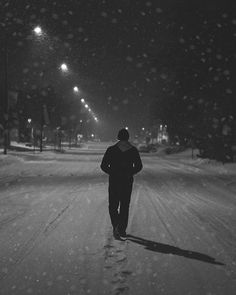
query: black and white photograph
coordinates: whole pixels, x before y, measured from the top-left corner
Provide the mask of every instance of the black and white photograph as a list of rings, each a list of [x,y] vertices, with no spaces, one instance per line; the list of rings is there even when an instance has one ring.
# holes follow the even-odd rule
[[[236,291],[236,48],[236,1],[229,0],[0,0],[0,295],[234,295]]]

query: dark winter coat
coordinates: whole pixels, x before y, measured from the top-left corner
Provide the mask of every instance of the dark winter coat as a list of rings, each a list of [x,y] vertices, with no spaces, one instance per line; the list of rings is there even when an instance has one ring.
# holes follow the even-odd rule
[[[118,143],[112,146],[108,147],[105,153],[101,164],[101,168],[105,173],[109,174],[110,179],[125,181],[126,180],[133,180],[133,175],[141,171],[142,167],[142,163],[139,154],[138,150],[127,141],[119,141]]]

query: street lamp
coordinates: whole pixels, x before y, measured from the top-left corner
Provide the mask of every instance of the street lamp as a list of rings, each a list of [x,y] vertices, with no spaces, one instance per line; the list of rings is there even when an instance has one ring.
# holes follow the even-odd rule
[[[46,110],[46,106],[43,104],[43,100],[42,97],[40,103],[41,111],[40,134],[40,152],[44,151],[43,150],[43,137],[44,119],[44,114]],[[45,34],[41,27],[40,26],[36,26],[33,30],[34,34],[41,39],[41,37],[45,35]],[[59,68],[63,73],[67,73],[68,71],[68,66],[64,63],[62,63]],[[42,74],[42,81],[43,83],[44,75],[44,74]]]
[[[74,86],[73,90],[76,94],[77,93],[79,92],[79,88],[76,86]]]
[[[28,133],[27,134],[27,138],[28,138],[31,143],[32,141],[33,135],[32,132],[33,134],[32,130],[33,131],[32,126],[31,122],[32,124],[32,119],[30,118],[28,118],[27,121],[28,122],[27,127]]]
[[[41,36],[43,33],[43,32],[40,26],[36,26],[33,30],[34,32],[37,36]]]
[[[43,101],[41,97],[40,99],[40,107],[41,111],[40,118],[41,116],[40,121],[40,152],[44,151],[43,150],[43,128],[44,114],[44,110]],[[36,26],[33,30],[34,33],[36,37],[42,37],[44,33],[41,27],[40,26]],[[41,79],[42,77],[42,81],[43,83],[44,76],[44,72],[42,72]]]
[[[7,154],[7,150],[9,141],[9,109],[8,90],[8,36],[6,31],[5,35],[4,50],[4,106],[3,110],[4,126],[4,154]]]
[[[68,67],[67,64],[63,63],[60,65],[60,67],[61,71],[65,73],[69,72],[68,71]]]
[[[4,117],[4,154],[7,154],[7,150],[9,143],[9,109],[8,90],[8,34],[6,31],[5,35],[4,50],[3,54],[4,56],[4,64],[3,69],[4,67],[4,103],[3,101],[4,107],[3,106]],[[34,28],[34,33],[38,36],[42,35],[42,31],[41,27],[38,26]]]

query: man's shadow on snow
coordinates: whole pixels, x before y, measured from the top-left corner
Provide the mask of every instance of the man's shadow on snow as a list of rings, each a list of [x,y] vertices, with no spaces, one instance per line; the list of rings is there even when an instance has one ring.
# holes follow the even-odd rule
[[[198,252],[197,252],[186,250],[173,246],[167,244],[159,243],[141,238],[136,236],[131,235],[127,235],[127,239],[132,242],[136,243],[145,247],[147,250],[160,253],[177,255],[178,256],[182,256],[191,259],[193,259],[212,264],[219,265],[226,265],[222,263],[217,261],[212,257]]]

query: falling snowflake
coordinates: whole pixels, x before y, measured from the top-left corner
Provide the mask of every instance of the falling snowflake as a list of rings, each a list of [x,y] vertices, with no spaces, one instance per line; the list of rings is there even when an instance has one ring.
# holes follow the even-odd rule
[[[85,30],[81,27],[79,27],[78,30],[79,33],[81,33]]]
[[[228,94],[232,94],[234,92],[229,88],[228,88],[224,91]]]
[[[152,2],[151,1],[147,1],[146,4],[147,7],[151,7],[152,6]]]
[[[102,17],[107,18],[108,16],[107,12],[102,12],[101,15]]]
[[[156,73],[157,71],[158,70],[154,67],[152,67],[151,70],[152,73]]]
[[[41,8],[40,11],[40,13],[45,13],[47,11],[46,8]]]
[[[168,78],[168,75],[164,73],[163,73],[159,76],[164,80]]]
[[[63,20],[62,23],[63,25],[67,26],[68,25],[68,21],[67,20]]]
[[[130,56],[127,56],[126,59],[128,62],[132,62],[133,60],[134,59]]]
[[[138,68],[142,68],[143,67],[143,63],[137,63],[136,66]]]
[[[26,68],[24,69],[23,70],[24,75],[25,74],[29,72],[29,70],[30,69]]]
[[[71,33],[67,35],[68,40],[69,39],[73,39],[74,35]]]
[[[119,109],[120,108],[116,105],[111,108],[115,111],[118,111]]]
[[[53,13],[52,16],[53,19],[58,20],[59,18],[59,16],[57,14]]]
[[[225,76],[229,76],[230,75],[230,71],[228,70],[224,70],[223,73]]]
[[[111,22],[114,24],[117,24],[118,22],[119,21],[115,18],[113,18]]]
[[[162,13],[164,11],[160,8],[156,8],[156,12],[158,13]]]
[[[68,42],[64,42],[64,46],[67,48],[71,47],[70,46],[70,44]]]

